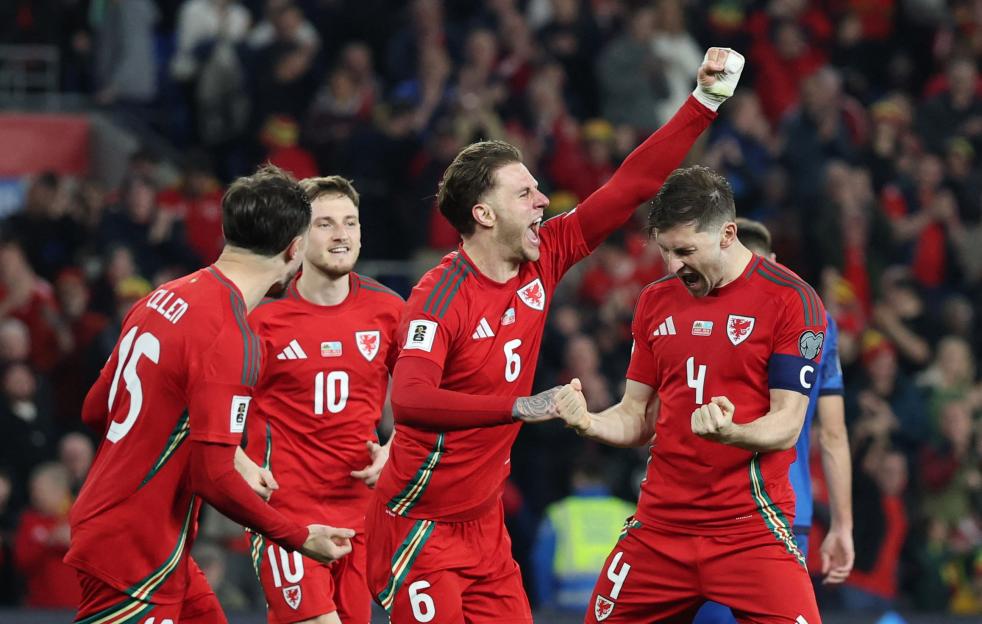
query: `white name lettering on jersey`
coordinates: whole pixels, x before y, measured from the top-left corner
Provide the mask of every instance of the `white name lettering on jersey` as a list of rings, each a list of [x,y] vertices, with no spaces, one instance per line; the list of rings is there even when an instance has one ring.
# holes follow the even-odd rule
[[[422,320],[412,320],[409,325],[407,339],[404,349],[416,349],[431,352],[436,334],[437,324],[435,321]]]
[[[161,288],[154,292],[147,301],[145,306],[159,313],[172,324],[176,324],[188,310],[189,306],[186,301],[179,297],[175,297],[174,293]]]

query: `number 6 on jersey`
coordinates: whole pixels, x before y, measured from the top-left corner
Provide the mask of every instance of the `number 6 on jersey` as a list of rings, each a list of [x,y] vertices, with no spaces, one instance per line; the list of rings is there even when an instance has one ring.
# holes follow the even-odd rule
[[[519,377],[521,370],[521,360],[519,355],[515,350],[522,345],[522,339],[514,339],[505,343],[503,346],[505,357],[505,380],[510,383],[515,381]]]

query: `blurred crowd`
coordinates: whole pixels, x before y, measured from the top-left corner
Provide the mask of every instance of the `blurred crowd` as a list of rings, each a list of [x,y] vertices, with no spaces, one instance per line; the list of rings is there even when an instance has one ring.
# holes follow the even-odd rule
[[[0,571],[0,602],[72,605],[73,576],[57,565],[67,542],[65,515],[92,459],[93,441],[79,425],[80,401],[112,348],[125,310],[155,285],[213,260],[221,246],[220,199],[224,183],[267,159],[302,177],[336,172],[353,179],[362,197],[363,259],[428,259],[456,246],[456,234],[434,209],[436,182],[459,148],[479,138],[501,138],[517,145],[551,201],[550,214],[570,209],[606,180],[634,146],[672,115],[691,90],[705,47],[721,44],[744,52],[748,61],[740,89],[689,158],[725,173],[734,189],[739,215],[764,221],[773,233],[776,257],[812,283],[839,324],[854,472],[856,567],[847,584],[873,606],[982,614],[982,390],[977,363],[982,354],[982,83],[982,1],[978,0],[412,0],[9,0],[0,9],[0,41],[58,46],[64,91],[81,92],[133,130],[167,136],[185,156],[177,183],[162,176],[158,156],[143,149],[132,155],[120,188],[104,188],[94,179],[39,174],[31,180],[23,208],[0,223]],[[659,253],[640,234],[639,220],[616,235],[567,278],[552,308],[537,381],[542,388],[579,377],[592,409],[619,399],[630,350],[629,322],[639,289],[664,273]],[[545,506],[569,493],[572,468],[587,457],[599,462],[614,493],[634,501],[648,452],[594,448],[558,426],[526,428],[516,447],[506,505],[518,560],[525,568]],[[241,534],[213,514],[205,523],[198,559],[229,607],[262,606],[248,579]],[[820,464],[814,459],[818,532],[826,509]],[[822,606],[836,606],[837,592],[819,588]],[[410,278],[390,284],[405,293]]]

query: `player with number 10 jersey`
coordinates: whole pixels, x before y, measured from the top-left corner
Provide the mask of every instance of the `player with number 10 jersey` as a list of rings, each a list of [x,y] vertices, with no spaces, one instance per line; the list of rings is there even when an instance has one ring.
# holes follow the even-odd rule
[[[303,523],[312,518],[326,518],[330,524],[356,530],[351,554],[328,567],[288,552],[256,535],[251,535],[253,560],[267,599],[269,623],[280,624],[310,620],[335,612],[344,624],[370,624],[371,601],[365,576],[364,518],[371,489],[388,449],[377,445],[377,429],[386,397],[389,377],[398,353],[395,335],[404,299],[378,282],[352,271],[360,250],[359,196],[349,181],[339,176],[306,179],[300,182],[312,204],[312,221],[301,274],[291,282],[282,298],[261,303],[248,319],[261,340],[266,363],[254,393],[254,409],[249,421],[246,451],[250,458],[271,470],[279,486],[270,499],[270,505],[292,520]],[[377,465],[370,478],[358,477],[369,463]]]

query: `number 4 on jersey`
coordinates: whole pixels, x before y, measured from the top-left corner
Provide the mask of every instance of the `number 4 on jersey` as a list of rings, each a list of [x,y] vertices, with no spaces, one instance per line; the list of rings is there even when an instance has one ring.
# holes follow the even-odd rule
[[[698,374],[696,374],[696,370],[694,357],[689,357],[686,363],[687,379],[687,386],[695,390],[695,403],[698,405],[703,405],[705,376],[706,378],[707,365],[698,365]]]

